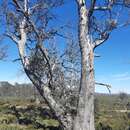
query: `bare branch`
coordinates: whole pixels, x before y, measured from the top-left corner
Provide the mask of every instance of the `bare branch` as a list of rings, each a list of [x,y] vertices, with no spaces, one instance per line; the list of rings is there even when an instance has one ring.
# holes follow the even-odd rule
[[[18,9],[22,9],[23,10],[20,4],[19,4],[17,0],[13,0],[14,3]]]
[[[10,33],[5,33],[7,34],[3,34],[8,37],[17,44],[19,43],[19,41],[16,37],[16,36]]]
[[[105,7],[96,7],[98,6],[94,7],[94,10],[98,10],[102,11],[111,10],[111,8],[107,7],[103,6]]]
[[[110,93],[111,93],[111,89],[110,91],[111,85],[102,83],[96,82],[94,83],[97,85],[103,86],[107,87],[107,88],[109,92]]]
[[[17,59],[15,59],[11,62],[15,62],[20,61],[22,60],[19,58]]]
[[[89,10],[89,17],[91,17],[94,11],[95,3],[96,5],[96,0],[92,0],[90,9]]]
[[[114,3],[114,0],[108,0],[108,5],[106,6],[95,6],[94,8],[95,12],[96,10],[101,11],[111,10]]]
[[[97,57],[102,57],[98,54],[94,54],[94,57],[99,58]]]
[[[98,39],[94,41],[93,46],[94,49],[104,43],[109,37],[109,35],[107,34],[103,37],[105,38]]]

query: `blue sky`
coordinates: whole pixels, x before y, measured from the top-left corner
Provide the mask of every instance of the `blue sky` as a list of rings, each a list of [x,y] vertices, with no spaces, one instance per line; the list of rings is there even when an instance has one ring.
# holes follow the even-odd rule
[[[130,27],[126,28],[124,28],[114,31],[111,36],[109,40],[97,49],[96,52],[101,55],[101,57],[96,59],[95,60],[95,76],[97,81],[107,83],[113,86],[111,90],[113,93],[121,92],[123,92],[121,91],[130,93],[130,49],[130,43],[129,45],[130,39],[130,35],[129,37],[130,31]],[[107,92],[106,88],[100,86],[96,88],[97,91],[102,92]]]
[[[112,86],[111,91],[112,93],[125,92],[130,93],[130,26],[126,28],[124,28],[118,29],[114,31],[113,32],[108,41],[101,46],[97,48],[95,52],[102,56],[99,58],[95,58],[95,77],[97,82],[101,82],[109,84]],[[8,56],[5,61],[0,61],[0,81],[8,81],[12,83],[19,82],[19,83],[28,82],[28,80],[26,76],[21,72],[21,66],[19,62],[14,63],[11,61],[15,59],[19,56],[18,55],[17,49],[14,43],[8,39],[6,39],[4,43],[8,45],[9,46],[8,51]],[[70,2],[65,5],[58,10],[57,11],[59,18],[58,17],[59,23],[66,23],[68,19],[70,20],[73,26],[74,24],[74,30],[72,30],[72,32],[76,30],[76,26],[77,22],[76,20],[77,16],[75,12],[76,11],[74,2]],[[96,91],[99,92],[103,92],[108,93],[108,91],[105,87],[101,86],[96,86]],[[63,40],[59,41],[63,43]]]

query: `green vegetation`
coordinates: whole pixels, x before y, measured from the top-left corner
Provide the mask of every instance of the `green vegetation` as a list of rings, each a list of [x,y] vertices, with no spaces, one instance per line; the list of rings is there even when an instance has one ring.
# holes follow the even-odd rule
[[[130,128],[130,113],[129,108],[130,96],[128,96],[123,102],[121,98],[120,100],[120,94],[118,95],[101,95],[103,94],[96,96],[96,102],[98,102],[94,104],[96,104],[95,110],[96,114],[95,118],[96,116],[95,122],[97,130],[129,130]]]
[[[54,118],[49,109],[44,103],[40,104],[39,105],[34,102],[33,103],[31,99],[17,99],[17,100],[14,98],[8,99],[10,98],[4,99],[0,98],[0,130],[47,130],[58,129],[59,125],[59,122]]]
[[[5,97],[1,96],[0,99],[0,130],[60,130],[59,126],[59,122],[56,120],[51,112],[44,102],[42,101],[38,104],[34,98],[28,96],[23,98],[19,97],[18,99],[17,97],[12,95],[10,98],[9,96]],[[124,93],[120,93],[119,95],[96,94],[95,103],[95,120],[96,130],[129,130],[130,128],[130,95],[125,95]],[[21,91],[23,91],[22,88]],[[7,95],[9,95],[8,92]]]
[[[0,130],[36,130],[34,128],[27,126],[16,125],[12,124],[11,125],[3,124],[5,125],[0,125]],[[40,129],[39,128],[39,130],[40,130]],[[41,128],[41,130],[42,130],[42,129]]]

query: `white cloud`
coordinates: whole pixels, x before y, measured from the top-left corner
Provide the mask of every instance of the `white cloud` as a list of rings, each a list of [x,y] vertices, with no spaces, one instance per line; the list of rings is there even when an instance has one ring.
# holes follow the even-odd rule
[[[96,77],[96,81],[98,82],[107,83],[105,84],[110,84],[112,86],[111,91],[111,93],[115,93],[124,92],[130,93],[130,87],[129,89],[130,79],[130,74],[129,72],[125,72],[123,73],[116,73],[103,75],[99,75]],[[96,92],[108,93],[108,91],[105,87],[101,86],[103,87],[99,86],[96,86]]]
[[[128,75],[128,72],[124,72],[124,73],[115,74],[111,77],[119,78],[120,77],[124,77]]]
[[[120,81],[125,80],[130,80],[130,74],[127,72],[123,73],[117,74],[115,74],[111,76],[115,79],[113,80],[122,80]]]

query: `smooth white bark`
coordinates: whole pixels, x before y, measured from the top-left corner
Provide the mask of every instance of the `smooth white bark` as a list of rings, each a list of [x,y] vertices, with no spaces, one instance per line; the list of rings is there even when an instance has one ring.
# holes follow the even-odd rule
[[[93,59],[94,61],[93,45],[91,39],[88,32],[88,23],[89,25],[88,11],[86,7],[86,4],[84,0],[77,0],[78,9],[79,21],[79,28],[78,32],[79,32],[78,36],[79,38],[79,42],[81,53],[81,78],[80,82],[79,99],[77,113],[76,120],[75,118],[73,129],[76,130],[95,130],[94,119],[94,93],[95,89],[94,84],[95,86],[94,77]]]

